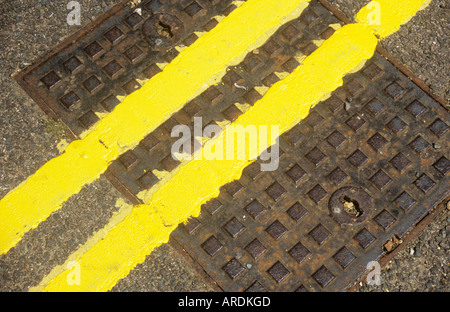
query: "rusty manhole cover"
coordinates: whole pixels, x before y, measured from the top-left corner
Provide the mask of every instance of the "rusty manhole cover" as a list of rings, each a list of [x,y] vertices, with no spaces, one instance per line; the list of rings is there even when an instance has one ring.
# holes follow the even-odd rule
[[[217,289],[228,291],[262,290],[281,291],[331,291],[347,289],[364,273],[368,262],[382,258],[388,252],[384,246],[389,241],[397,242],[410,232],[448,194],[450,165],[448,151],[444,147],[448,141],[448,111],[438,102],[389,61],[377,52],[361,71],[347,76],[344,85],[312,110],[307,118],[280,137],[280,166],[276,172],[261,172],[259,160],[247,167],[239,180],[222,187],[220,195],[204,205],[201,216],[178,228],[171,237],[172,244],[191,259],[202,275]],[[178,53],[176,46],[192,44],[197,37],[195,32],[211,30],[217,23],[213,16],[229,14],[235,7],[231,1],[153,1],[144,1],[142,15],[136,13],[124,3],[115,7],[91,27],[70,38],[52,54],[16,77],[18,81],[40,106],[54,118],[62,120],[76,137],[98,120],[96,113],[110,111],[119,103],[118,96],[128,94],[140,87],[139,81],[150,78],[161,70],[158,64],[171,61]],[[192,101],[149,135],[134,149],[124,154],[110,166],[106,175],[116,187],[135,203],[139,203],[136,194],[155,185],[159,180],[151,171],[171,171],[180,164],[171,157],[171,146],[177,140],[169,135],[174,125],[183,124],[193,127],[194,117],[202,117],[204,126],[235,120],[243,112],[236,104],[254,104],[263,94],[265,90],[279,80],[277,73],[290,73],[299,65],[299,61],[317,48],[313,40],[327,39],[335,31],[329,25],[342,22],[324,6],[325,1],[311,1],[310,6],[300,17],[284,25],[260,48],[250,53],[241,64],[230,68],[219,84],[211,87]]]
[[[211,30],[217,23],[215,16],[228,14],[235,8],[231,0],[211,1],[171,1],[154,0],[142,2],[139,12],[125,1],[113,8],[82,30],[67,39],[50,54],[15,77],[19,83],[44,111],[56,120],[61,120],[69,129],[74,139],[99,120],[98,114],[110,112],[120,102],[119,98],[131,93],[140,87],[143,81],[152,77],[161,70],[161,64],[167,64],[179,54],[175,46],[189,46],[199,37],[195,34]]]

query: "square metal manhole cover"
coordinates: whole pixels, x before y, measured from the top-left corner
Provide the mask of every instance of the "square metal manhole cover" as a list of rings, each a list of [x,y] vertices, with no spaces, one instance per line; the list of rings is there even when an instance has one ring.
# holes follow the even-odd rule
[[[207,279],[224,291],[296,291],[346,290],[364,273],[368,262],[382,258],[448,195],[450,162],[447,148],[449,121],[447,109],[390,61],[378,52],[360,71],[345,77],[343,86],[334,92],[330,98],[314,107],[307,118],[280,137],[280,166],[275,172],[261,172],[259,160],[247,167],[240,179],[222,187],[220,195],[204,205],[200,216],[179,227],[172,235],[172,243],[189,256]],[[142,82],[161,71],[161,64],[169,62],[178,55],[177,47],[190,45],[198,37],[195,33],[212,29],[217,22],[216,16],[229,14],[235,7],[231,1],[163,1],[153,0],[142,3],[142,15],[137,13],[124,2],[58,47],[55,52],[18,75],[16,79],[41,107],[51,116],[62,121],[76,138],[99,119],[98,114],[110,112],[123,96],[139,88]],[[115,186],[134,202],[138,204],[137,194],[155,185],[159,179],[152,172],[156,170],[170,172],[180,164],[172,159],[170,151],[175,139],[170,136],[171,129],[178,124],[193,126],[194,117],[202,117],[204,125],[234,120],[243,113],[242,107],[251,106],[284,74],[292,72],[306,56],[313,52],[321,41],[331,36],[335,29],[329,25],[344,24],[329,9],[326,1],[311,1],[307,10],[298,18],[284,25],[260,48],[249,53],[242,63],[229,69],[219,84],[211,87],[192,101],[110,166],[106,175]]]

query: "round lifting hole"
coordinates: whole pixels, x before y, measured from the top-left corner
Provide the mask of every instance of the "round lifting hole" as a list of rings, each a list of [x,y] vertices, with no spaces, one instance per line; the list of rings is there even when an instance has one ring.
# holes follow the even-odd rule
[[[344,211],[350,215],[357,217],[361,216],[363,213],[363,212],[360,208],[359,204],[357,200],[353,200],[348,197],[349,196],[344,195],[341,199],[341,203],[342,202],[344,207]]]
[[[330,197],[329,204],[330,216],[341,225],[355,225],[366,221],[370,217],[372,209],[372,203],[371,205],[372,198],[362,188],[356,187],[345,187],[338,190]]]
[[[172,31],[172,29],[170,25],[166,24],[161,21],[159,21],[155,26],[159,35],[168,38],[172,38],[174,35]]]
[[[146,39],[152,47],[156,50],[166,50],[173,47],[180,42],[184,33],[184,28],[183,24],[177,17],[167,14],[156,14],[147,20],[144,24],[142,30],[144,35]]]

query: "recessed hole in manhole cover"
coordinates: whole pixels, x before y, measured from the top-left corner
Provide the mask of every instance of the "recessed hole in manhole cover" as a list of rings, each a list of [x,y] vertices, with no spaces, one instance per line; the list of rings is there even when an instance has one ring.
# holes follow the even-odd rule
[[[363,189],[354,187],[345,187],[338,190],[330,197],[329,204],[330,213],[334,220],[341,225],[353,225],[361,223],[369,219],[372,211],[372,198]]]
[[[146,39],[153,48],[158,50],[167,49],[172,47],[179,43],[183,35],[184,29],[183,23],[176,17],[168,14],[156,14],[145,22],[142,30],[144,35]]]

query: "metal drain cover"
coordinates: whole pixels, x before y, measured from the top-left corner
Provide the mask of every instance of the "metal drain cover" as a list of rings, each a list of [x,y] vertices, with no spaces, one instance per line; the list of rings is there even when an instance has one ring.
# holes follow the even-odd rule
[[[448,143],[449,116],[446,109],[377,52],[362,70],[346,77],[344,86],[335,91],[328,100],[318,104],[305,119],[280,138],[280,166],[276,172],[261,172],[259,161],[248,166],[240,179],[223,187],[219,196],[205,204],[199,217],[180,227],[171,235],[172,243],[195,263],[203,276],[224,291],[313,291],[346,289],[363,274],[369,261],[381,259],[387,252],[383,247],[391,238],[401,239],[423,219],[448,194],[450,161],[447,149],[437,148]],[[143,14],[139,15],[124,3],[117,6],[94,24],[68,40],[52,54],[16,77],[18,81],[49,115],[63,121],[76,137],[99,119],[95,113],[111,111],[119,102],[117,96],[129,94],[140,87],[139,80],[153,77],[159,70],[158,63],[170,62],[178,54],[175,45],[190,45],[196,38],[195,31],[208,31],[217,24],[216,15],[226,15],[235,8],[231,1],[174,1],[170,3],[155,0],[143,2]],[[260,48],[250,53],[240,65],[230,68],[220,84],[211,87],[192,101],[149,135],[134,149],[124,154],[109,167],[107,176],[115,186],[134,202],[138,203],[137,194],[159,182],[153,170],[172,171],[179,163],[171,158],[170,149],[176,139],[170,137],[170,130],[177,124],[193,125],[193,117],[202,117],[204,125],[235,120],[243,111],[235,103],[252,105],[263,96],[264,91],[280,79],[276,73],[290,73],[297,67],[301,58],[310,54],[317,48],[313,40],[326,39],[335,31],[328,25],[342,23],[318,1],[311,1],[310,6],[300,17],[284,25]]]
[[[347,76],[343,87],[335,91],[328,100],[317,105],[306,119],[280,138],[281,157],[279,170],[272,172],[261,172],[257,162],[246,168],[241,179],[224,187],[219,197],[205,204],[200,217],[177,229],[173,236],[224,291],[265,290],[275,291],[322,290],[334,291],[346,289],[364,272],[368,262],[379,259],[387,252],[383,246],[394,237],[401,238],[419,222],[437,204],[448,194],[450,165],[448,150],[435,148],[448,140],[448,112],[380,55],[375,55],[361,72]],[[349,204],[350,212],[345,212],[345,204]]]
[[[151,78],[161,70],[158,64],[168,63],[178,55],[176,45],[190,46],[198,37],[195,33],[209,31],[218,22],[212,17],[229,13],[235,8],[231,0],[213,1],[167,1],[154,0],[142,2],[140,14],[125,1],[110,10],[91,24],[66,40],[50,54],[15,77],[28,94],[40,105],[43,110],[56,120],[60,120],[70,129],[73,139],[99,120],[98,114],[107,113],[120,103],[118,97],[127,95],[141,87],[141,81]]]

